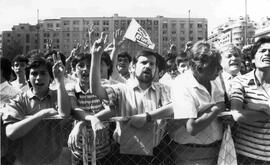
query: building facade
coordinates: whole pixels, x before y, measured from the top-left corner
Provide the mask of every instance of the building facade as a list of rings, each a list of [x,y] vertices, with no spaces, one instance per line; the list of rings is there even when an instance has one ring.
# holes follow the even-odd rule
[[[217,27],[212,30],[210,35],[209,36],[209,41],[219,47],[227,45],[232,43],[234,44],[241,49],[244,45],[252,44],[254,42],[254,38],[256,27],[255,23],[250,21],[248,17],[247,20],[247,24],[243,17],[239,17],[241,18],[235,20],[231,19],[230,19],[225,23]]]
[[[38,38],[37,27],[36,25],[24,24],[18,24],[20,25],[15,25],[13,26],[11,31],[3,31],[2,34],[2,45],[3,55],[8,54],[8,56],[15,56],[18,54],[26,54],[31,50],[38,49],[39,45],[38,44]]]
[[[68,56],[73,48],[80,42],[82,46],[87,41],[89,41],[88,28],[93,24],[95,30],[93,40],[97,39],[100,35],[103,32],[108,35],[108,42],[112,42],[113,36],[113,32],[119,29],[126,31],[132,18],[119,16],[116,14],[111,17],[63,17],[59,19],[47,19],[39,22],[38,26],[34,26],[36,31],[28,33],[34,35],[33,37],[37,40],[32,47],[28,47],[24,46],[24,54],[30,50],[36,48],[38,44],[40,52],[46,52],[46,45],[49,40],[53,41],[53,48],[62,52],[67,56]],[[163,55],[167,54],[170,44],[171,43],[175,45],[178,52],[185,49],[185,45],[187,41],[191,41],[195,42],[199,40],[207,40],[207,33],[208,23],[206,18],[169,18],[161,16],[155,17],[134,17],[137,21],[148,33],[153,43],[155,43],[155,51]],[[140,49],[147,49],[137,44],[130,41],[126,41],[125,48],[132,56]],[[17,28],[14,26],[11,32],[3,32],[3,36],[9,33],[17,33]],[[3,43],[10,39],[5,37]],[[15,34],[14,38],[16,38]]]
[[[255,41],[259,38],[263,36],[269,36],[270,38],[270,19],[269,17],[266,17],[262,18],[260,22],[258,24],[257,31],[256,29],[255,34],[254,38],[255,36]]]

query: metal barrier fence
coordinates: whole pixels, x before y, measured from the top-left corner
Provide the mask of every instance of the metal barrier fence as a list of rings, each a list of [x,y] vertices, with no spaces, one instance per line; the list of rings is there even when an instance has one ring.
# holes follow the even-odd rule
[[[114,130],[116,127],[116,120],[114,119],[109,122],[103,122],[110,124],[110,131],[109,135],[110,143],[110,152],[101,158],[99,158],[97,145],[103,140],[97,138],[99,133],[94,131],[88,131],[87,126],[83,128],[82,145],[83,156],[80,160],[73,155],[67,145],[68,138],[73,126],[73,119],[65,120],[62,124],[63,131],[62,142],[63,142],[62,149],[54,159],[52,162],[46,163],[46,165],[75,165],[79,164],[83,165],[90,164],[103,164],[108,165],[131,164],[165,164],[163,165],[178,164],[182,161],[182,164],[189,164],[193,161],[195,165],[193,158],[197,157],[199,162],[205,162],[202,164],[217,164],[217,162],[230,165],[235,163],[236,159],[233,155],[226,155],[226,151],[223,152],[223,156],[219,157],[217,156],[221,154],[220,151],[221,141],[217,141],[208,145],[202,145],[188,144],[182,145],[177,143],[171,138],[173,135],[172,130],[176,130],[183,126],[181,122],[177,122],[173,120],[167,120],[167,127],[164,128],[164,133],[160,142],[159,145],[154,148],[154,156],[133,155],[123,154],[119,154],[119,144],[114,140],[113,135]],[[6,165],[13,164],[16,159],[14,149],[16,149],[16,142],[8,140],[3,134],[4,133],[4,129],[1,124],[1,149],[0,151],[2,156],[1,161],[1,165]],[[55,118],[50,118],[42,122],[51,122],[63,119]],[[226,150],[231,154],[230,150],[234,150],[234,146],[227,146]],[[46,148],[51,146],[39,146],[41,150],[49,150]],[[44,159],[47,159],[48,155],[44,155]],[[194,148],[199,149],[199,152],[195,151]],[[51,129],[58,129],[58,127],[56,126]],[[230,144],[227,140],[224,144]],[[214,163],[209,163],[214,160]],[[223,139],[226,138],[224,134]],[[9,144],[7,149],[7,143]]]

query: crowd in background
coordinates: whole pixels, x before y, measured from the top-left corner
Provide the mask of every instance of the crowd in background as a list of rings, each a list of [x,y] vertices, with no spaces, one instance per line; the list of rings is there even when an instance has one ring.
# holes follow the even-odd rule
[[[167,54],[161,55],[149,49],[140,50],[137,54],[131,55],[123,48],[125,41],[121,29],[114,32],[113,43],[106,43],[106,35],[102,34],[95,42],[91,40],[94,29],[89,28],[89,41],[82,46],[78,43],[67,57],[63,54],[52,49],[52,42],[47,43],[47,52],[43,54],[35,54],[28,58],[22,55],[18,55],[11,61],[5,57],[0,57],[1,67],[1,114],[2,120],[1,131],[2,163],[19,165],[24,164],[82,164],[86,161],[84,157],[84,147],[91,148],[87,159],[90,165],[94,158],[97,164],[205,164],[217,164],[224,130],[228,125],[232,128],[232,132],[238,164],[266,164],[270,163],[270,53],[270,37],[262,37],[251,46],[245,47],[241,50],[232,44],[221,47],[214,46],[206,41],[188,42],[184,51],[177,52],[175,45],[171,44]],[[86,136],[95,137],[94,143],[89,146],[83,146],[85,137],[81,136],[84,130]],[[58,115],[62,120],[43,120]],[[65,159],[65,163],[60,163],[60,158]],[[94,149],[95,153],[90,152]],[[67,134],[66,138],[62,137]]]

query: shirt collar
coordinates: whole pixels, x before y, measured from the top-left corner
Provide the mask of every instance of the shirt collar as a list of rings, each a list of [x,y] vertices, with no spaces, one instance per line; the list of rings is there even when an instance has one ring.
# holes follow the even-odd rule
[[[84,94],[89,92],[91,90],[89,89],[85,92],[81,89],[80,84],[78,81],[75,85],[75,92],[78,93],[84,93]]]
[[[255,74],[256,69],[254,69],[254,70],[248,73],[247,74],[248,81],[248,85],[253,85],[260,86],[261,83],[259,81]]]
[[[232,75],[225,71],[222,71],[222,75],[224,80],[227,81],[225,80],[230,80],[235,77],[242,74],[239,72],[236,76],[232,76]]]
[[[187,70],[184,74],[187,76],[185,77],[187,81],[189,86],[194,87],[194,88],[197,87],[199,88],[201,85],[195,78],[191,70]]]
[[[0,90],[1,90],[7,86],[11,86],[10,85],[8,81],[5,81],[1,83],[0,86]]]
[[[133,89],[140,89],[139,84],[139,82],[137,78],[133,78],[135,79],[130,80],[132,79],[129,79],[127,85]],[[152,82],[150,88],[149,86],[149,90],[151,88],[154,90],[156,90],[155,83]]]
[[[40,99],[40,98],[35,95],[34,94],[32,90],[33,90],[33,88],[29,88],[31,89],[27,90],[26,94],[29,98],[30,99],[39,98],[37,99],[43,100],[45,98],[53,96],[52,95],[52,91],[50,88],[49,90],[47,94],[47,95]]]

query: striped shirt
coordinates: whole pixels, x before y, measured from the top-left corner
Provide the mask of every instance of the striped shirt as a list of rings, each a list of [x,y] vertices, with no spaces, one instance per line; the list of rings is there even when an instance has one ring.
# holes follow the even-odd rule
[[[266,161],[270,161],[270,121],[259,121],[251,123],[244,123],[238,122],[236,130],[233,134],[235,142],[236,152],[239,154],[256,159]],[[231,100],[238,100],[243,102],[244,107],[248,107],[255,111],[261,109],[265,106],[269,110],[269,97],[265,90],[261,87],[259,82],[255,76],[255,71],[252,71],[244,75],[235,78],[232,84],[231,95]],[[245,110],[245,108],[242,109]]]
[[[75,100],[76,101],[72,103],[73,108],[79,108],[89,112],[94,115],[95,114],[104,109],[104,107],[102,101],[96,96],[92,94],[89,90],[86,92],[82,91],[80,86],[77,82],[73,87],[74,88],[68,87],[71,89],[67,89],[68,93],[69,96],[74,98],[71,100]],[[97,131],[96,136],[96,158],[99,159],[107,155],[110,151],[110,142],[109,127],[109,123],[104,123],[104,124],[106,128]],[[93,133],[92,129],[91,124],[89,121],[86,126],[86,135],[88,135],[89,142],[91,142],[93,138]],[[83,154],[82,147],[81,148],[73,152],[78,158],[82,159],[82,152]],[[88,155],[88,161],[91,162],[91,150],[89,150]],[[79,145],[82,146],[82,135],[79,139]],[[75,154],[78,153],[80,154]]]
[[[138,80],[134,79],[126,84],[116,84],[106,88],[106,89],[111,105],[114,105],[117,111],[117,116],[125,117],[152,111],[171,102],[170,97],[170,89],[166,86],[162,84],[158,83],[154,83],[146,90],[141,90],[138,85]],[[126,154],[152,155],[153,149],[156,145],[157,146],[162,138],[164,132],[165,122],[163,121],[155,121],[147,123],[144,127],[138,129],[130,126],[123,122],[117,123],[117,127],[114,136],[120,145],[120,152]]]

